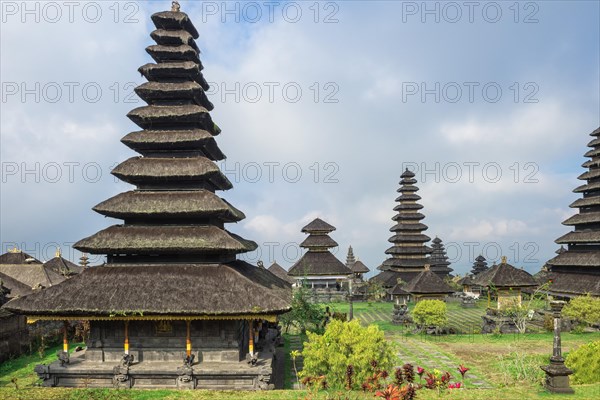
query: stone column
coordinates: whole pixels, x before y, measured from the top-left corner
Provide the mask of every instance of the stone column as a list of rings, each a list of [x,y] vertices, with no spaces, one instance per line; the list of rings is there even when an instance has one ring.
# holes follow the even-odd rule
[[[569,384],[569,376],[574,372],[566,367],[562,355],[560,331],[561,321],[561,311],[565,303],[564,301],[552,301],[550,304],[553,312],[554,322],[553,354],[550,358],[550,364],[545,366],[541,366],[541,368],[546,374],[544,385],[549,392],[562,393],[574,393],[574,391]]]

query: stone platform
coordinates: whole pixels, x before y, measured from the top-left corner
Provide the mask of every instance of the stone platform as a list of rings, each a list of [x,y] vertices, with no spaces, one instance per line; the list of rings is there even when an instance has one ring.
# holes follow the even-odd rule
[[[256,363],[253,367],[245,361],[221,362],[201,362],[193,364],[191,368],[184,367],[183,362],[167,361],[149,361],[135,362],[129,367],[122,366],[120,362],[102,362],[86,360],[84,351],[73,353],[68,364],[61,366],[59,360],[48,365],[39,365],[34,369],[43,382],[43,386],[85,387],[152,388],[187,389],[248,390],[263,390],[273,388],[272,368],[274,356],[274,350],[260,352]]]

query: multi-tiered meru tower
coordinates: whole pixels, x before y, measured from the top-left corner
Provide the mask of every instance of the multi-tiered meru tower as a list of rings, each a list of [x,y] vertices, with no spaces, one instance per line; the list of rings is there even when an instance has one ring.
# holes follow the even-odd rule
[[[136,88],[136,92],[148,105],[132,110],[127,116],[142,129],[124,136],[122,142],[142,155],[125,160],[111,172],[121,180],[136,186],[134,190],[119,194],[97,205],[94,210],[103,215],[123,220],[124,224],[114,225],[78,242],[74,247],[84,252],[107,255],[107,265],[89,269],[64,283],[11,302],[7,308],[27,315],[32,319],[77,320],[91,320],[91,333],[83,356],[69,358],[62,352],[62,365],[38,366],[37,371],[48,386],[88,386],[265,389],[270,387],[272,350],[266,336],[268,322],[275,322],[278,315],[289,310],[291,292],[288,285],[266,270],[236,259],[237,254],[254,250],[257,245],[226,230],[224,224],[243,220],[244,214],[214,193],[233,187],[214,162],[225,158],[213,138],[221,132],[208,113],[214,107],[205,95],[208,85],[201,72],[203,68],[195,41],[199,33],[174,1],[174,10],[151,15],[157,29],[150,34],[157,44],[145,49],[155,61],[138,69],[148,81]]]
[[[395,199],[399,204],[393,209],[398,213],[391,219],[397,223],[389,230],[395,234],[388,240],[394,245],[384,252],[391,256],[377,268],[383,272],[372,278],[384,287],[390,288],[395,286],[400,278],[406,284],[425,269],[425,265],[429,264],[427,256],[432,252],[431,248],[425,245],[430,239],[424,232],[428,227],[419,221],[426,217],[418,211],[424,207],[416,202],[422,198],[415,193],[419,190],[416,184],[415,174],[407,169],[401,176],[400,187],[397,191],[401,195]]]
[[[589,170],[577,178],[587,182],[573,190],[577,193],[581,193],[582,197],[571,204],[570,208],[579,208],[579,213],[565,220],[562,224],[574,227],[574,231],[567,233],[556,240],[556,244],[567,245],[566,251],[561,251],[558,255],[547,262],[549,272],[548,276],[552,283],[549,289],[552,294],[561,297],[571,297],[588,293],[595,296],[600,296],[600,127],[590,134],[593,138],[587,145],[592,149],[584,154],[591,159],[581,165]]]
[[[439,237],[435,237],[432,242],[432,252],[429,260],[431,267],[431,271],[437,274],[442,278],[449,277],[453,269],[449,267],[452,264],[448,261],[448,257],[446,253],[445,247],[442,241]]]

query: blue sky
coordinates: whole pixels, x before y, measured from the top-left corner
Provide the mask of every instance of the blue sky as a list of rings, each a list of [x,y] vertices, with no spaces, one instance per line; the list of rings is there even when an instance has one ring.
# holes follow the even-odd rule
[[[440,236],[447,243],[455,271],[464,273],[480,251],[493,260],[505,254],[512,263],[535,273],[557,248],[554,240],[569,230],[560,223],[574,212],[567,205],[578,197],[570,191],[577,186],[589,133],[600,125],[600,3],[593,1],[474,2],[472,18],[463,2],[399,2],[386,1],[316,2],[273,2],[273,21],[263,2],[227,2],[228,15],[222,2],[180,2],[199,30],[205,77],[215,84],[209,96],[215,105],[212,117],[224,131],[217,141],[228,158],[222,166],[235,188],[220,195],[245,212],[247,219],[228,228],[262,245],[259,253],[245,255],[244,259],[290,266],[297,257],[297,244],[305,238],[299,229],[317,215],[339,228],[331,235],[340,245],[337,255],[343,260],[349,244],[371,270],[384,260],[398,182],[404,166],[416,167],[429,237]],[[144,103],[129,96],[133,85],[144,82],[136,69],[151,59],[143,49],[152,43],[150,14],[171,7],[169,1],[76,3],[71,22],[63,2],[55,9],[43,2],[30,2],[27,14],[19,2],[2,2],[0,80],[2,84],[0,135],[2,170],[0,214],[0,240],[3,252],[14,243],[42,259],[52,258],[57,243],[72,260],[80,256],[68,245],[116,222],[91,212],[93,205],[130,187],[109,175],[110,168],[134,154],[118,141],[136,127],[124,114]],[[256,7],[261,6],[262,17],[252,24]]]

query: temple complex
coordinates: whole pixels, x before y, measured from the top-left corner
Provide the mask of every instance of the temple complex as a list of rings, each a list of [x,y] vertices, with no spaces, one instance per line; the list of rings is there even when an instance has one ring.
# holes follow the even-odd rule
[[[429,258],[429,261],[431,266],[431,270],[438,275],[443,278],[450,277],[453,269],[449,267],[451,263],[448,260],[443,242],[440,238],[436,236],[432,242],[432,252]]]
[[[99,203],[93,210],[103,215],[123,221],[79,241],[73,246],[82,252],[107,255],[106,265],[87,269],[60,284],[11,301],[4,306],[7,310],[27,315],[30,321],[41,320],[65,321],[64,349],[55,363],[35,367],[45,386],[61,386],[162,388],[272,389],[273,332],[267,326],[277,321],[278,315],[290,310],[291,286],[266,270],[237,259],[236,255],[257,249],[257,244],[226,230],[224,224],[244,220],[244,214],[214,193],[233,186],[214,162],[225,158],[214,139],[221,131],[208,114],[213,108],[205,93],[208,88],[196,43],[198,31],[174,1],[172,11],[153,14],[151,18],[156,28],[150,35],[156,43],[146,49],[155,62],[144,65],[138,70],[148,81],[134,90],[148,104],[131,111],[127,116],[142,129],[126,135],[121,142],[142,155],[127,159],[113,169],[112,174],[136,188]],[[69,356],[66,331],[73,320],[91,320],[91,330],[86,350]]]
[[[348,291],[342,290],[344,284],[352,274],[351,270],[334,256],[329,249],[339,245],[328,235],[337,228],[317,218],[301,229],[302,233],[307,233],[308,237],[299,246],[308,250],[290,269],[287,274],[312,291],[313,301],[319,302],[324,301],[345,300]]]
[[[547,261],[548,277],[552,283],[548,291],[557,298],[568,298],[589,293],[594,296],[600,296],[600,127],[591,133],[592,139],[588,144],[589,149],[584,156],[591,158],[581,165],[588,170],[577,178],[586,182],[573,190],[576,193],[581,194],[581,198],[570,204],[570,208],[577,208],[579,212],[562,223],[564,225],[573,227],[573,231],[558,238],[555,243],[566,246],[566,251],[557,252],[557,256]]]
[[[401,195],[395,199],[399,204],[393,209],[398,213],[391,219],[397,223],[389,230],[395,234],[387,240],[394,245],[385,251],[390,257],[381,264],[378,268],[381,272],[372,279],[380,284],[385,288],[391,288],[397,284],[399,278],[406,284],[424,270],[424,266],[429,263],[427,255],[431,253],[431,248],[425,245],[430,239],[424,232],[428,227],[419,221],[426,217],[418,211],[424,207],[416,202],[422,198],[415,193],[419,190],[416,184],[415,174],[407,169],[401,176],[400,187],[397,191]]]

